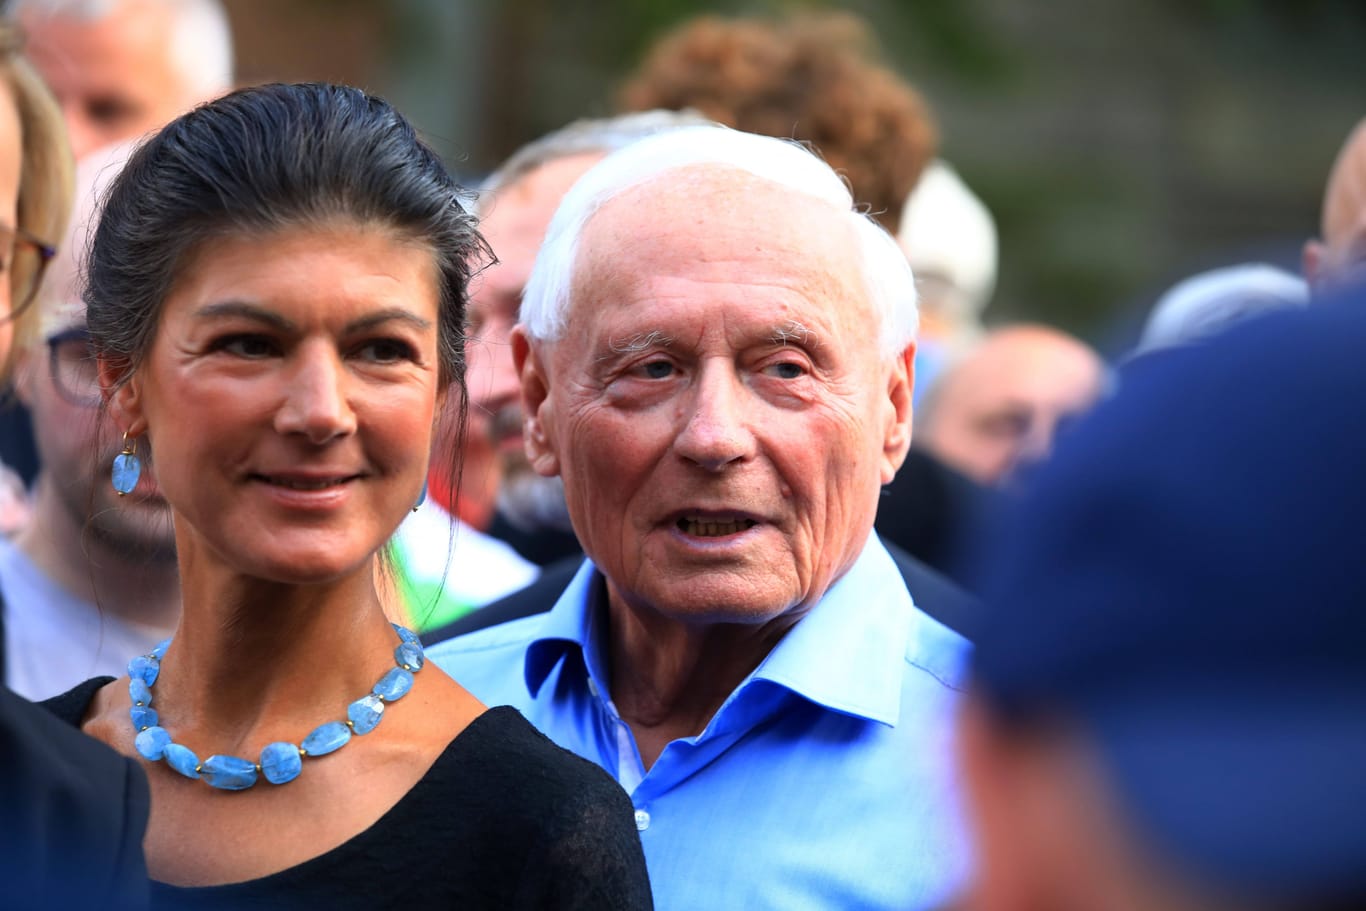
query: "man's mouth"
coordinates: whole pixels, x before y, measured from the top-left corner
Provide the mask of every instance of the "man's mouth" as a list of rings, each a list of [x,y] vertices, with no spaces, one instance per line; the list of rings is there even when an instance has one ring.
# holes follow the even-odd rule
[[[758,524],[755,520],[744,518],[721,519],[710,517],[696,517],[684,516],[677,520],[676,527],[685,534],[697,537],[722,537],[736,534],[754,527]]]

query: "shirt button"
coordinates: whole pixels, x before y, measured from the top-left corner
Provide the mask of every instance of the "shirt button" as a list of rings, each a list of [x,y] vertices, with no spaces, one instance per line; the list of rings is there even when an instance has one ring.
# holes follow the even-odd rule
[[[646,810],[640,809],[635,810],[635,820],[638,831],[644,831],[650,826],[650,815]]]

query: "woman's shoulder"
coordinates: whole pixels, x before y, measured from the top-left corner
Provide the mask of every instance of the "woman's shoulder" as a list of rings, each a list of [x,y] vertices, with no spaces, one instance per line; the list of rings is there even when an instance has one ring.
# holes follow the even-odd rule
[[[480,772],[479,781],[488,783],[502,805],[511,800],[525,802],[529,809],[540,810],[547,801],[563,807],[565,801],[616,802],[627,810],[631,807],[629,799],[617,782],[599,766],[560,747],[530,724],[514,707],[500,706],[483,711],[453,742],[441,759],[460,767],[465,775],[476,769]]]

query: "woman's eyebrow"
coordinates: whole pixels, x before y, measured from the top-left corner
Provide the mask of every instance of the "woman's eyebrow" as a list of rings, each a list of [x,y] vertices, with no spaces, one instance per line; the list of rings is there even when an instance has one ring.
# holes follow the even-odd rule
[[[414,327],[423,330],[432,327],[432,322],[408,310],[396,307],[375,312],[356,319],[346,325],[346,332],[357,332],[372,328],[383,323],[396,320],[408,323]]]

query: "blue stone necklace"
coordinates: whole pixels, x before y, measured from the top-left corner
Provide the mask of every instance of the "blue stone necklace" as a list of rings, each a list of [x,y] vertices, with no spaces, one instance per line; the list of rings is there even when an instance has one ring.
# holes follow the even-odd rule
[[[262,749],[259,762],[228,755],[215,754],[201,761],[193,751],[172,741],[170,734],[160,725],[151,690],[159,674],[160,662],[171,642],[169,638],[159,643],[149,654],[133,658],[128,665],[132,706],[129,713],[136,734],[134,744],[139,754],[150,762],[164,760],[171,768],[187,778],[203,780],[212,787],[232,791],[252,788],[260,775],[276,786],[295,779],[301,773],[304,759],[330,754],[346,744],[354,734],[367,734],[379,724],[387,704],[398,700],[412,688],[415,673],[426,663],[419,637],[412,631],[394,624],[401,642],[394,651],[396,667],[385,673],[369,694],[349,704],[346,721],[331,721],[318,726],[299,743],[275,742]]]

